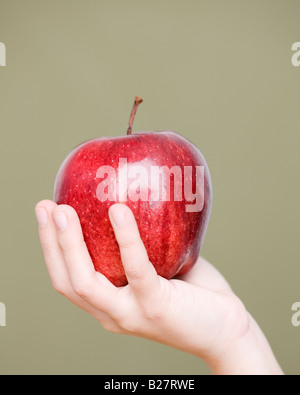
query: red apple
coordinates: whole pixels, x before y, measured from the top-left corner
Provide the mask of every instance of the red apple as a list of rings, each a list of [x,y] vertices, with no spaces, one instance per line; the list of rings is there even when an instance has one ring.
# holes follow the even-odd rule
[[[130,119],[127,135],[119,137],[102,137],[86,142],[74,149],[66,159],[60,169],[55,184],[55,201],[59,204],[68,204],[76,210],[81,223],[85,241],[96,270],[102,273],[116,286],[125,286],[127,282],[121,261],[119,249],[108,215],[108,210],[111,205],[118,202],[126,204],[134,213],[142,239],[148,252],[149,258],[159,275],[169,279],[187,272],[196,262],[206,231],[211,210],[212,192],[209,170],[202,154],[193,144],[173,131],[145,132],[131,133],[133,121],[137,107],[142,100],[136,97]]]

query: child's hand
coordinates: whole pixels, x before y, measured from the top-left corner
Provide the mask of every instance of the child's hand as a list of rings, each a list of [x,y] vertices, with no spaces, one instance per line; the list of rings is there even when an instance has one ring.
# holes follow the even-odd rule
[[[63,205],[59,206],[50,201],[42,201],[37,206],[36,211],[39,222],[40,238],[46,262],[54,288],[72,302],[92,315],[108,330],[112,332],[133,335],[151,339],[196,355],[205,360],[215,373],[228,374],[280,374],[281,371],[262,333],[241,302],[234,294],[225,280],[213,266],[201,258],[190,272],[182,278],[167,280],[157,275],[153,266],[149,261],[146,250],[141,240],[133,214],[127,206],[118,204],[110,208],[110,218],[120,249],[122,259],[129,285],[118,289],[102,275],[95,270],[84,241],[78,216],[72,207]]]

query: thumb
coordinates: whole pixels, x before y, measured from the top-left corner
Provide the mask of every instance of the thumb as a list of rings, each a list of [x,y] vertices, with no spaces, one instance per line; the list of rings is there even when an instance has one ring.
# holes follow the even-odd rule
[[[126,205],[120,204],[115,204],[109,208],[109,217],[115,233],[116,238],[120,248],[121,257],[122,261],[129,285],[131,286],[133,290],[139,297],[143,297],[153,292],[159,285],[159,278],[154,267],[149,260],[146,249],[140,237],[139,231],[133,213]]]

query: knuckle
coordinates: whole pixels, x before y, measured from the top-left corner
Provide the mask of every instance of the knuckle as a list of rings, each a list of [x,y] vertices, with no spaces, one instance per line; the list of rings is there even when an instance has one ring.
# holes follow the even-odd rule
[[[87,282],[81,282],[81,283],[73,285],[74,292],[80,297],[83,299],[88,300],[90,300],[92,296],[92,292],[90,284]]]
[[[138,284],[142,287],[146,287],[148,283],[147,278],[149,279],[149,277],[151,273],[149,269],[153,265],[149,262],[151,261],[145,261],[145,263],[143,258],[136,258],[136,260],[135,264],[130,267],[127,268],[126,271],[130,277],[132,285],[136,285],[134,283],[136,282],[138,286]],[[142,282],[146,282],[143,285]]]
[[[240,299],[236,296],[234,294],[231,298],[231,303],[229,303],[230,308],[229,309],[231,313],[234,317],[239,317],[246,312],[246,309],[244,305]]]
[[[150,292],[144,295],[140,298],[138,300],[139,307],[144,317],[148,321],[161,321],[167,316],[170,305],[171,296],[169,295],[168,290],[161,287],[161,283],[159,281],[155,292]]]
[[[75,245],[74,244],[73,240],[68,237],[68,235],[64,235],[64,237],[60,237],[58,241],[59,241],[59,245],[63,253],[67,253],[74,250]]]
[[[131,283],[134,287],[135,283],[134,285],[135,282],[139,283],[140,281],[144,279],[145,275],[145,274],[142,269],[136,268],[128,268],[127,271],[129,277],[130,275]]]
[[[125,249],[131,249],[135,247],[135,246],[139,244],[141,239],[137,236],[133,235],[126,235],[126,237],[125,237],[120,240],[119,239],[120,248]]]
[[[147,303],[143,302],[145,303],[141,303],[141,307],[144,317],[149,321],[153,321],[153,322],[157,321],[161,321],[163,317],[162,311],[160,309],[156,304],[156,306],[152,304]]]
[[[138,333],[138,326],[135,322],[128,320],[124,320],[119,325],[122,330],[131,333]]]
[[[52,283],[52,285],[55,291],[60,294],[66,297],[68,293],[68,291],[66,287],[62,282],[55,280],[53,280]]]
[[[230,322],[234,322],[239,323],[235,326],[234,331],[236,336],[240,336],[247,332],[249,328],[250,323],[248,314],[245,306],[239,298],[235,295],[231,295],[230,300],[227,304],[226,317],[226,319]]]
[[[120,334],[122,333],[122,329],[114,323],[110,321],[102,321],[101,324],[103,328],[107,331],[111,333]]]
[[[137,321],[138,320],[134,318],[129,316],[121,316],[116,320],[118,325],[123,331],[131,333],[138,333],[139,329],[139,325]]]

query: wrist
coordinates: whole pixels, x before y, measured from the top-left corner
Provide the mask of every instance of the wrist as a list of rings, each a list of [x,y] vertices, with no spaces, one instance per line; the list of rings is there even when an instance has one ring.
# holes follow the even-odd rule
[[[218,375],[282,375],[283,373],[276,359],[268,342],[263,333],[253,318],[249,314],[249,326],[246,332],[232,343],[224,352],[219,355],[209,359],[207,362],[213,374]]]

